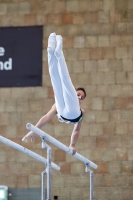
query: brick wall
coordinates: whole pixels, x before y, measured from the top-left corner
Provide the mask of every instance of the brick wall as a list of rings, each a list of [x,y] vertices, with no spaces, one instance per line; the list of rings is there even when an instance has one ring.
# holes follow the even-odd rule
[[[43,87],[19,88],[0,88],[0,134],[44,156],[47,154],[41,148],[40,138],[36,137],[35,143],[22,143],[21,139],[27,132],[25,125],[28,122],[35,124],[51,107],[54,101],[53,97],[53,93],[49,76],[47,62],[47,40],[50,33],[55,32],[62,35],[64,39],[64,53],[72,80],[75,86],[82,85],[86,88],[87,93],[87,97],[83,105],[86,113],[82,128],[80,137],[77,144],[77,151],[99,165],[98,170],[94,170],[95,174],[95,180],[94,185],[95,190],[94,195],[96,200],[104,199],[107,200],[129,200],[133,199],[133,192],[132,188],[133,184],[133,127],[132,123],[133,119],[133,23],[133,0],[128,0],[48,0],[0,0],[0,27],[19,26],[44,25],[43,46]],[[41,186],[41,179],[40,174],[44,170],[45,166],[23,154],[0,143],[0,184],[7,185],[11,188],[36,188]],[[71,199],[80,200],[89,199],[89,174],[85,174],[83,164],[54,147],[53,156],[53,161],[61,166],[61,171],[57,172],[53,170],[53,196],[58,195],[60,200],[66,200]],[[55,118],[43,129],[67,145],[69,144],[72,126],[62,125]]]

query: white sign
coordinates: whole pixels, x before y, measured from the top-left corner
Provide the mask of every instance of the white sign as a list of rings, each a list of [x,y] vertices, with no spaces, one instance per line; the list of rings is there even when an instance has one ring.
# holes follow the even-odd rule
[[[5,49],[2,47],[0,47],[0,56],[3,56],[5,52]]]
[[[0,61],[0,70],[12,70],[12,58],[9,58],[9,60],[4,62]],[[4,56],[5,52],[5,49],[2,47],[0,47],[0,56]]]

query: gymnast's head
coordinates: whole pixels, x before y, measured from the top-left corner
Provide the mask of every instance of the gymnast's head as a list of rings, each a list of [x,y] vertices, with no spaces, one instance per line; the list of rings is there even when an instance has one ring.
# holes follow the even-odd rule
[[[80,105],[81,103],[85,98],[86,96],[86,92],[84,88],[82,87],[77,87],[76,89],[75,87],[79,101]]]

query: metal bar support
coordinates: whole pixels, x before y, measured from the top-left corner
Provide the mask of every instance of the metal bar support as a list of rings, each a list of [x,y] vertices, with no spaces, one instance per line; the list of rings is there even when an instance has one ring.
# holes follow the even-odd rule
[[[46,143],[45,138],[46,137],[42,137],[42,148],[46,148],[47,150],[47,166],[46,170],[47,174],[47,199],[45,200],[51,200],[51,166],[52,154],[52,150],[50,146]]]
[[[45,200],[46,195],[45,192],[45,179],[46,169],[41,173],[42,181],[41,194],[41,200]]]
[[[94,198],[94,172],[88,168],[87,171],[88,172],[90,173],[90,200],[93,200]]]

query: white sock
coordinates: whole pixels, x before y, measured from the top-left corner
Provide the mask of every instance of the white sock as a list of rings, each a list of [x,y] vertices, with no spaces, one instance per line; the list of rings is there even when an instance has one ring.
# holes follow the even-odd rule
[[[61,57],[59,56],[63,53],[62,49],[63,45],[62,39],[63,40],[62,36],[58,35],[56,37],[56,41],[57,45],[56,43],[55,53],[54,53],[57,58]]]
[[[48,46],[47,50],[48,52],[51,51],[49,52],[53,51],[52,52],[55,50],[56,44],[56,34],[55,33],[51,33],[48,39]]]

